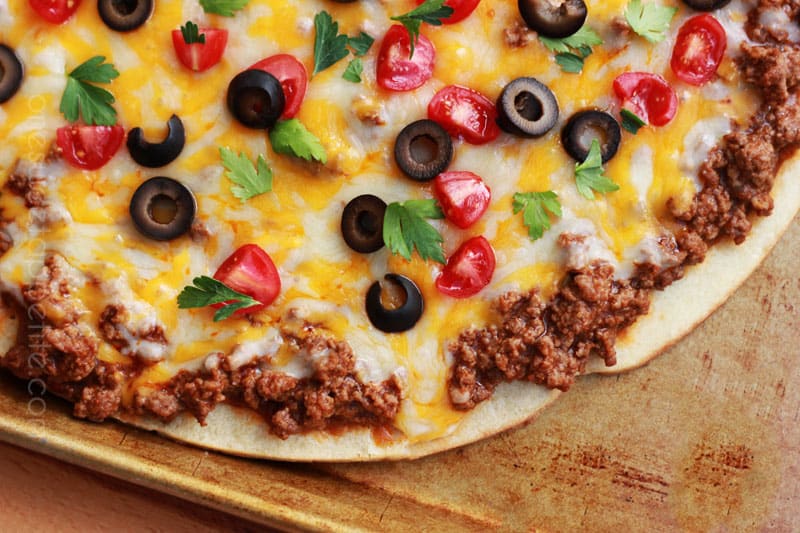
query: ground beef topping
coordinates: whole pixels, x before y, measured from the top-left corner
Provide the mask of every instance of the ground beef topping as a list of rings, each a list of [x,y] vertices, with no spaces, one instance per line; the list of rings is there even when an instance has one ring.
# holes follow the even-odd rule
[[[299,379],[272,369],[268,357],[234,369],[226,356],[217,356],[214,367],[195,373],[184,371],[155,391],[137,391],[134,403],[137,414],[151,415],[168,422],[182,411],[191,412],[201,424],[216,405],[224,401],[246,406],[262,415],[273,433],[282,438],[304,431],[328,429],[332,426],[364,426],[388,424],[396,417],[402,396],[398,378],[393,376],[382,382],[363,382],[356,376],[354,355],[348,344],[314,334],[298,340],[298,349],[313,353],[327,353],[324,357],[313,359],[313,375]]]

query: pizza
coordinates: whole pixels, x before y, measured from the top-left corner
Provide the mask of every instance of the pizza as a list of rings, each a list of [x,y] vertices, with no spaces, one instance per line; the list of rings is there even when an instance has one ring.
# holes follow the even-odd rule
[[[0,290],[2,294],[0,368],[73,403],[75,417],[95,421],[117,419],[189,443],[240,455],[295,460],[361,460],[415,457],[463,445],[531,419],[586,372],[616,373],[643,365],[713,311],[763,259],[800,207],[796,152],[800,139],[800,3],[794,0],[723,1],[614,0],[280,1],[256,0],[111,1],[0,0]]]

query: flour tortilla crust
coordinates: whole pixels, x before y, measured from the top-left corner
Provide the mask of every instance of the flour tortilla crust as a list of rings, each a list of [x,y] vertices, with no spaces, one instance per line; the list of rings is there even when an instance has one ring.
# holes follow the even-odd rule
[[[258,416],[252,412],[222,404],[211,412],[204,428],[190,415],[184,414],[165,426],[158,420],[121,416],[122,421],[184,442],[241,456],[269,458],[290,461],[360,461],[416,458],[468,444],[532,420],[560,395],[559,391],[528,383],[517,382],[500,384],[492,398],[472,409],[451,434],[435,440],[416,443],[405,440],[387,444],[377,442],[369,429],[353,430],[340,435],[319,432],[294,436],[281,440],[267,434]],[[684,279],[653,295],[650,312],[630,327],[617,343],[617,365],[606,367],[598,360],[593,360],[587,368],[587,373],[615,374],[641,367],[682,338],[720,306],[759,265],[778,241],[800,208],[800,155],[784,164],[773,188],[774,210],[771,216],[755,220],[750,235],[740,246],[726,241],[711,248],[704,262],[691,268]]]

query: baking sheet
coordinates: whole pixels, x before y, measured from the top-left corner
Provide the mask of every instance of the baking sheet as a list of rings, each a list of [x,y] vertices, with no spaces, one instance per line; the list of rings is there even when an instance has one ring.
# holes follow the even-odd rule
[[[0,439],[74,463],[276,527],[318,529],[438,531],[535,528],[546,531],[610,530],[624,524],[629,531],[800,531],[800,374],[796,367],[800,354],[800,217],[796,219],[771,256],[730,301],[679,344],[645,368],[618,377],[587,376],[533,423],[473,445],[413,462],[330,465],[302,465],[240,459],[185,446],[117,423],[92,424],[71,419],[68,405],[52,397],[41,397],[38,389],[0,373]]]

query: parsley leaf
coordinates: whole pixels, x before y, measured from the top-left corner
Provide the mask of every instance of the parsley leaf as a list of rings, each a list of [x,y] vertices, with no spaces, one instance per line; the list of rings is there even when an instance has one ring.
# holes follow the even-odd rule
[[[231,187],[232,194],[243,202],[255,196],[272,190],[272,173],[263,156],[259,155],[256,168],[244,153],[240,153],[237,157],[231,149],[220,146],[219,150],[223,165],[227,171],[226,175],[235,185]]]
[[[592,54],[592,46],[603,44],[602,38],[592,29],[585,25],[575,33],[565,38],[557,39],[539,36],[540,41],[549,50],[556,53],[555,59],[564,72],[573,73],[580,73],[583,67],[584,59]]]
[[[651,42],[656,43],[662,41],[665,37],[671,21],[678,9],[674,7],[668,7],[659,5],[655,3],[642,3],[641,0],[631,0],[628,4],[625,10],[625,17],[628,23],[634,32]]]
[[[444,5],[445,0],[427,0],[413,10],[402,15],[391,17],[391,20],[399,22],[407,29],[410,37],[410,53],[409,58],[413,57],[415,46],[420,34],[420,27],[423,22],[427,23],[431,25],[438,26],[442,24],[442,20],[452,15],[454,11],[451,7]]]
[[[105,63],[105,56],[94,56],[69,73],[66,86],[62,96],[59,109],[69,122],[77,122],[82,115],[84,122],[88,125],[99,125],[110,126],[116,124],[116,110],[110,105],[115,102],[114,96],[108,91],[90,83],[109,83],[120,75],[112,64]]]
[[[180,28],[185,44],[191,44],[196,43],[205,44],[205,34],[201,34],[197,25],[190,21],[187,21],[185,25]]]
[[[273,150],[278,153],[292,155],[310,161],[313,159],[325,164],[327,160],[326,152],[319,139],[306,129],[304,125],[296,118],[277,122],[269,132],[269,136]]]
[[[572,73],[581,73],[584,63],[584,58],[570,52],[556,54],[555,59],[561,68],[563,72]]]
[[[594,191],[601,193],[606,193],[619,190],[619,186],[603,174],[604,170],[602,164],[600,145],[597,139],[593,139],[590,150],[584,162],[576,164],[575,173],[576,184],[579,192],[583,197],[589,200],[595,200]]]
[[[362,80],[361,75],[363,71],[363,64],[360,58],[355,58],[351,61],[350,61],[341,78],[354,83],[360,83]]]
[[[524,224],[529,228],[529,235],[532,240],[536,240],[542,237],[545,230],[550,229],[551,225],[548,213],[561,218],[562,214],[561,206],[557,194],[552,191],[541,192],[515,193],[513,197],[513,212],[516,214],[523,210],[523,218]]]
[[[243,9],[248,4],[249,0],[199,0],[199,2],[205,12],[211,14],[215,14],[227,17],[233,17],[236,11]]]
[[[627,109],[623,108],[620,113],[622,119],[621,126],[626,130],[635,135],[641,127],[645,126],[646,122],[635,114]]]
[[[338,22],[333,21],[331,15],[325,11],[320,11],[315,17],[314,68],[311,77],[331,66],[348,55],[347,46],[350,40],[347,36],[339,33],[339,29]]]
[[[193,279],[193,286],[186,286],[178,296],[177,300],[179,309],[198,308],[216,304],[225,304],[215,312],[214,321],[224,320],[240,309],[245,309],[252,306],[260,305],[260,302],[249,296],[236,291],[216,279],[206,276],[201,276]]]
[[[348,44],[353,51],[354,54],[359,57],[364,56],[369,50],[374,42],[374,38],[362,31],[357,37],[348,37]]]
[[[429,223],[424,219],[444,219],[444,214],[434,199],[428,200],[410,200],[403,202],[394,202],[388,205],[384,216],[383,237],[385,243],[393,254],[398,254],[410,261],[414,247],[423,260],[432,259],[442,264],[446,262],[442,246],[443,238],[439,232]]]

